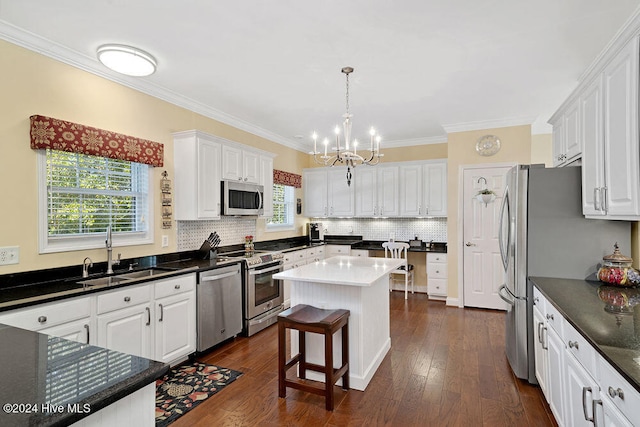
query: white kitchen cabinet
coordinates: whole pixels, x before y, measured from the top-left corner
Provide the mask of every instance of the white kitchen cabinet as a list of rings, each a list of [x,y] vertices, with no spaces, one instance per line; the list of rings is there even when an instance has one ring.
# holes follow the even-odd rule
[[[638,86],[640,53],[638,37],[634,37],[615,55],[602,66],[602,71],[578,90],[581,101],[581,133],[583,141],[582,174],[583,215],[592,218],[598,218],[628,220],[638,220],[640,216],[640,134],[638,129],[639,113],[638,104],[640,95]]]
[[[355,212],[356,216],[365,217],[396,217],[399,213],[399,166],[378,166],[374,168],[359,168],[355,187]]]
[[[328,189],[327,172],[326,168],[314,168],[312,169],[304,169],[303,174],[304,202],[303,208],[305,217],[327,217],[329,213],[328,210]]]
[[[95,321],[92,317],[92,297],[80,297],[71,299],[43,304],[32,307],[8,311],[0,315],[0,323],[35,331],[83,343],[94,344]]]
[[[350,252],[350,256],[363,257],[369,257],[369,252],[368,250],[356,249],[351,249]]]
[[[564,412],[564,424],[567,426],[593,426],[593,411],[594,407],[593,402],[598,400],[599,394],[599,388],[596,381],[571,353],[565,353],[565,389]]]
[[[595,402],[603,409],[598,410],[596,405],[596,418],[597,416],[596,426],[613,427],[634,427],[634,424],[630,422],[614,404],[610,399],[605,396]]]
[[[602,92],[603,88],[603,76],[599,74],[581,95],[581,118],[583,143],[582,166],[582,192],[583,216],[603,216],[606,212],[601,207],[601,198],[600,189],[604,187],[604,140],[603,125],[604,121]]]
[[[324,251],[325,258],[329,258],[335,256],[350,256],[351,252],[351,248],[350,245],[325,245],[325,253]]]
[[[599,368],[600,382],[600,398],[603,409],[602,415],[605,422],[596,425],[611,425],[622,426],[633,425],[640,420],[640,393],[619,374],[602,356],[598,355],[597,363]]]
[[[399,197],[400,208],[399,215],[404,217],[407,216],[413,217],[418,216],[447,216],[447,165],[446,160],[438,160],[416,163],[409,163],[400,167],[400,184],[399,188],[400,198]]]
[[[196,306],[195,275],[189,275],[157,281],[154,286],[155,298],[155,359],[167,363],[177,361],[196,350]]]
[[[186,131],[174,133],[174,212],[176,220],[192,220],[215,219],[220,218],[221,212],[220,198],[221,186],[220,182],[221,144],[215,137],[198,131]]]
[[[553,166],[556,167],[564,166],[579,158],[582,152],[581,120],[580,99],[576,98],[561,111],[563,112],[558,113],[552,118],[553,130],[552,136],[553,158]]]
[[[564,346],[562,338],[554,328],[547,323],[546,331],[547,362],[548,375],[547,376],[547,389],[548,393],[547,398],[550,408],[559,426],[561,427],[565,425],[564,418],[564,401],[563,390],[564,368]]]
[[[355,215],[355,206],[354,187],[355,175],[352,179],[351,185],[347,184],[345,167],[335,167],[331,168],[321,168],[307,169],[303,171],[304,201],[304,215],[310,217],[350,217]]]
[[[288,270],[292,268],[296,268],[312,262],[316,262],[324,259],[325,250],[325,246],[316,246],[310,248],[287,252],[284,254],[283,265],[283,270]],[[284,305],[285,309],[290,307],[291,281],[287,280],[283,280]]]
[[[263,201],[263,217],[268,218],[272,217],[273,213],[273,158],[269,156],[260,155],[260,172],[261,178],[259,183],[264,186]]]
[[[98,295],[96,300],[97,306],[97,345],[114,350],[147,358],[154,358],[153,342],[152,285],[144,284],[145,285],[132,286]]]
[[[442,253],[427,253],[426,258],[427,282],[427,294],[430,299],[446,300],[448,289],[447,255]]]
[[[330,217],[350,217],[355,215],[355,198],[354,189],[355,185],[352,178],[351,186],[347,184],[346,171],[345,167],[328,168],[327,174],[328,186],[328,208]]]
[[[238,146],[227,144],[222,145],[222,179],[238,181],[242,181],[250,183],[259,183],[261,177],[260,170],[260,157],[258,153],[252,150],[242,148]]]
[[[540,296],[535,294],[537,289],[534,289],[533,325],[534,338],[534,349],[535,371],[535,376],[544,395],[547,396],[548,392],[547,388],[548,364],[547,350],[545,341],[546,337],[545,324],[544,302],[540,303]]]

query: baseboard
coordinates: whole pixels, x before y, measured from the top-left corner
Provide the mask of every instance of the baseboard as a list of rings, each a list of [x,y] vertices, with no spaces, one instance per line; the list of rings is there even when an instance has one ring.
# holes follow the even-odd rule
[[[459,307],[459,298],[457,298],[447,297],[446,301],[446,305],[448,306],[452,306]]]

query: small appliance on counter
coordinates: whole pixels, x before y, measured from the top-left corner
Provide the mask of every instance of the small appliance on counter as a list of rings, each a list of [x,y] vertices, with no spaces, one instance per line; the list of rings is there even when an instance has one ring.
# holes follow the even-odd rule
[[[320,222],[313,222],[308,224],[308,234],[310,242],[320,242],[324,240],[324,233],[323,224]]]

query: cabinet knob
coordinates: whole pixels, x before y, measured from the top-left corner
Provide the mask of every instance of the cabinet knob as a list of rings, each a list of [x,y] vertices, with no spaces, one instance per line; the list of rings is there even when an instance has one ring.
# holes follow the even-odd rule
[[[177,284],[173,287],[177,290],[179,290],[181,287],[181,285],[179,284]]]
[[[554,315],[552,314],[547,314],[546,316],[547,320],[552,320],[553,322],[554,318]]]
[[[568,344],[569,348],[575,348],[577,351],[579,348],[579,343],[577,341],[573,342],[572,341],[568,341]]]
[[[130,302],[131,300],[132,299],[128,296],[125,296],[124,299],[125,302]]]
[[[613,387],[609,386],[608,389],[608,394],[609,394],[611,398],[619,397],[622,400],[624,400],[624,394],[623,390],[619,388],[615,389]]]
[[[534,300],[534,305],[537,305],[538,301],[539,303],[539,298],[537,297],[535,297]]]
[[[45,323],[47,321],[47,317],[45,316],[39,316],[37,320],[38,320],[39,323]]]

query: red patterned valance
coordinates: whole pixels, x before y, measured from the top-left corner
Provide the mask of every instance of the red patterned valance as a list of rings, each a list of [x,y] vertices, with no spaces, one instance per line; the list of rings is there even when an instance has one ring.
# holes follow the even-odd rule
[[[301,188],[302,184],[302,179],[301,175],[299,175],[279,170],[273,169],[273,178],[274,184],[278,184],[283,185],[292,186],[296,188]]]
[[[30,116],[31,123],[30,136],[32,149],[51,149],[130,161],[147,164],[153,166],[163,166],[163,145],[159,143],[66,121],[38,115]]]

